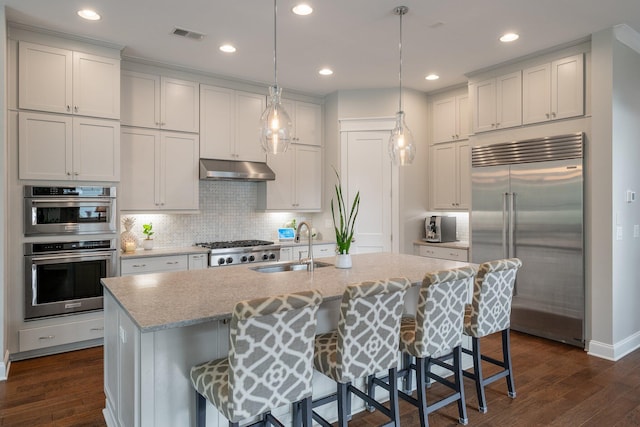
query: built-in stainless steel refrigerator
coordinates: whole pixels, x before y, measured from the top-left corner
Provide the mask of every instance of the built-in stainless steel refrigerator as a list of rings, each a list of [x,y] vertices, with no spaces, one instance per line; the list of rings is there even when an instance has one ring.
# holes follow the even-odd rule
[[[583,236],[583,133],[473,147],[472,154],[471,260],[475,263],[510,257],[519,257],[524,264],[517,275],[512,307],[511,324],[512,329],[584,347],[584,312],[585,302]]]

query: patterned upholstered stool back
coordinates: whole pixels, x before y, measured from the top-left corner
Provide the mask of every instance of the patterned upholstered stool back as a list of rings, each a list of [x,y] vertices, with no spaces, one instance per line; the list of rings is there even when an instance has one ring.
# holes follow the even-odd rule
[[[411,353],[417,357],[436,357],[447,354],[462,343],[464,316],[475,274],[475,269],[467,267],[456,269],[446,270],[427,274],[420,289],[416,316],[415,337]]]
[[[465,334],[478,338],[509,328],[510,324],[511,304],[514,285],[518,269],[522,266],[522,262],[517,258],[512,258],[487,262],[480,265],[475,279],[473,300],[471,306],[467,307],[467,312],[465,318]]]
[[[407,289],[411,286],[411,282],[405,278],[395,278],[373,282],[365,282],[349,285],[344,293],[340,309],[340,317],[338,325],[337,352],[337,362],[340,382],[349,382],[368,375],[387,370],[397,365],[397,357],[399,337],[400,323],[404,305],[404,297]]]
[[[314,340],[316,329],[316,315],[323,296],[317,291],[308,291],[288,295],[240,302],[235,306],[230,326],[229,379],[229,401],[233,420],[249,418],[267,411],[302,399],[311,395],[312,387]]]

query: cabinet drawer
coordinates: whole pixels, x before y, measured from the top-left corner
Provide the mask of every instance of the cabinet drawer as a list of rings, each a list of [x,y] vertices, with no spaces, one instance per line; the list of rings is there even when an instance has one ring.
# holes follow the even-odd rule
[[[208,254],[190,254],[188,260],[188,270],[205,269],[208,267]]]
[[[130,259],[125,259],[121,260],[121,275],[130,275],[151,273],[188,270],[188,255],[176,255],[174,256],[169,256],[142,258]]]
[[[419,248],[419,256],[443,259],[459,261],[468,262],[468,251],[465,249],[458,249],[443,247],[439,247],[420,245]]]
[[[323,244],[321,245],[313,245],[313,253],[314,257],[328,257],[332,256],[336,254],[336,245],[334,244]]]
[[[19,352],[44,348],[104,337],[104,323],[102,318],[86,321],[67,323],[58,325],[36,328],[19,330]]]

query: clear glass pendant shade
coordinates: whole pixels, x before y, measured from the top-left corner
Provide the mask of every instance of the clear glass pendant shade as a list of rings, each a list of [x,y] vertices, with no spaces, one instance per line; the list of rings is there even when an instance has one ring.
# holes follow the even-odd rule
[[[265,152],[271,154],[279,154],[287,151],[292,135],[292,124],[289,116],[281,102],[281,88],[274,86],[269,86],[269,99],[267,107],[263,113],[260,120],[260,138],[262,146]]]
[[[403,111],[399,111],[396,116],[396,124],[391,133],[391,136],[389,142],[389,154],[394,164],[401,165],[407,165],[412,163],[415,157],[416,149],[413,139],[412,133],[406,125]]]

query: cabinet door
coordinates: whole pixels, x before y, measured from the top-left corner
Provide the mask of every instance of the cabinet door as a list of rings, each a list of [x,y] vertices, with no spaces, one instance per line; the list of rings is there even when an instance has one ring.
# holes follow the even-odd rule
[[[123,71],[121,77],[121,123],[126,125],[150,128],[158,128],[160,125],[160,76],[139,73],[130,71]]]
[[[160,172],[160,208],[165,209],[190,210],[199,209],[199,174],[198,165],[199,151],[197,135],[163,132],[161,136],[162,146]]]
[[[280,261],[292,261],[293,259],[293,249],[292,247],[289,247],[285,248],[281,248],[280,251]]]
[[[72,171],[73,151],[72,142],[73,134],[72,117],[40,113],[19,112],[19,179],[65,180],[73,178]]]
[[[431,187],[432,191],[432,205],[434,209],[450,209],[455,208],[457,198],[456,153],[456,142],[433,145],[431,148],[432,158],[431,179],[432,183]]]
[[[433,142],[435,143],[452,141],[456,139],[456,98],[454,97],[444,99],[433,102]]]
[[[322,171],[321,148],[316,146],[295,145],[295,178],[294,182],[295,190],[295,201],[294,205],[296,210],[317,211],[321,210],[322,182]]]
[[[322,145],[322,108],[320,105],[301,102],[296,102],[295,117],[295,133],[296,143],[320,146]]]
[[[123,128],[121,135],[121,181],[119,199],[122,210],[154,210],[158,208],[155,201],[159,199],[156,187],[156,182],[159,178],[159,160],[155,157],[159,157],[160,139],[159,131],[135,128]]]
[[[457,148],[457,161],[458,193],[457,208],[464,209],[470,209],[471,182],[471,152],[469,142],[459,142]]]
[[[264,162],[266,158],[259,139],[260,117],[265,109],[266,101],[265,97],[258,94],[243,92],[236,92],[235,113],[235,152],[239,160],[255,161]]]
[[[81,115],[116,119],[120,119],[120,61],[117,59],[98,56],[85,53],[73,52],[73,113]]]
[[[579,116],[584,114],[584,74],[583,55],[581,54],[555,61],[551,65],[551,113],[552,119],[558,119]]]
[[[522,77],[521,70],[507,75],[501,76],[496,79],[496,122],[495,127],[500,129],[522,125]]]
[[[235,91],[229,89],[202,85],[200,88],[200,157],[212,159],[224,159],[235,160]]]
[[[489,131],[495,129],[496,119],[496,79],[491,79],[470,85],[471,90],[473,111],[472,118],[473,132],[480,132]]]
[[[62,113],[71,113],[72,99],[72,75],[73,61],[72,52],[68,50],[50,47],[21,41],[19,45],[19,108]]]
[[[550,99],[551,73],[551,67],[549,63],[523,70],[523,124],[537,123],[546,121],[550,119],[551,97]]]
[[[199,92],[198,83],[165,77],[161,77],[161,129],[189,132],[195,133],[199,132]]]
[[[266,181],[266,209],[271,210],[291,210],[295,208],[294,193],[294,180],[295,168],[294,164],[295,158],[295,147],[291,146],[285,153],[276,155],[271,154],[267,155],[267,163],[274,172],[276,177],[274,181]]]
[[[336,254],[336,244],[314,244],[312,248],[314,257],[328,257],[332,256]]]
[[[73,174],[75,179],[94,181],[120,181],[120,123],[112,120],[81,118],[73,118]]]
[[[467,94],[463,96],[457,96],[456,99],[456,139],[468,139],[469,135],[471,132],[471,121],[469,109],[469,98]]]

